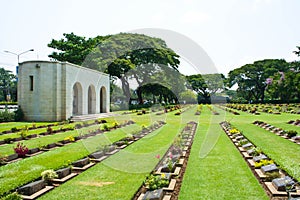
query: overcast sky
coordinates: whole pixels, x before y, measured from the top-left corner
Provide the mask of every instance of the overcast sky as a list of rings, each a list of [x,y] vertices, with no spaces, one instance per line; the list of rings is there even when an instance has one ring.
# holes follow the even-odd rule
[[[191,39],[204,49],[215,65],[219,72],[226,74],[233,69],[260,59],[273,58],[282,58],[288,61],[299,60],[292,52],[300,45],[300,28],[299,24],[300,16],[300,0],[153,0],[149,1],[141,0],[109,0],[104,1],[98,0],[74,0],[70,1],[62,0],[14,0],[6,1],[2,0],[0,4],[0,66],[13,71],[17,63],[17,56],[3,52],[5,50],[20,53],[32,48],[35,52],[29,52],[20,56],[20,61],[41,59],[42,60],[49,60],[48,55],[53,51],[46,45],[53,39],[61,39],[64,33],[73,32],[77,35],[88,37],[111,34],[145,28],[155,28],[166,29],[180,33]],[[187,74],[193,73],[189,69],[183,70],[186,66],[181,66],[182,73]]]

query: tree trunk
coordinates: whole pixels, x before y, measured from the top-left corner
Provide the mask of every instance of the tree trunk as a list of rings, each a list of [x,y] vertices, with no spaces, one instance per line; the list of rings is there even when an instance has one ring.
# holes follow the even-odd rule
[[[130,91],[129,84],[126,79],[122,76],[120,79],[121,79],[123,93],[126,98],[126,102],[128,102],[129,104],[130,98]]]
[[[139,103],[141,106],[144,102],[143,103],[142,92],[141,87],[138,87],[136,91],[137,93]]]

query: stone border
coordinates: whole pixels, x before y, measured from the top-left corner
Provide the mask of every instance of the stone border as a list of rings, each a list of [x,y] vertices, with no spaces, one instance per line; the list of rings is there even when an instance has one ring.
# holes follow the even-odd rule
[[[163,163],[168,156],[174,146],[172,144],[170,147],[155,167],[151,174],[156,175],[164,174],[168,174],[171,178],[170,182],[168,187],[161,188],[156,190],[150,191],[144,186],[144,184],[139,188],[132,199],[137,200],[144,200],[145,198],[148,194],[150,192],[156,193],[157,191],[162,189],[163,193],[163,195],[156,198],[154,199],[161,200],[169,200],[173,198],[174,199],[178,198],[178,195],[180,190],[181,184],[185,171],[183,167],[185,168],[187,164],[191,147],[192,145],[194,136],[196,132],[197,127],[197,123],[195,122],[189,122],[182,131],[181,134],[186,133],[190,135],[186,138],[182,137],[183,141],[183,146],[181,150],[181,154],[180,156],[176,161],[176,163],[172,172],[161,172]]]

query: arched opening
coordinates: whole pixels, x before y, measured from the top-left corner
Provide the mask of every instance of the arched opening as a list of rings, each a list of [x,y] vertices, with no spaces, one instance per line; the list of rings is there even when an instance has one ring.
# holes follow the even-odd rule
[[[76,82],[73,87],[73,109],[72,114],[74,115],[78,115],[82,114],[82,100],[83,96],[82,91],[82,87],[80,83]]]
[[[100,113],[105,113],[107,112],[106,103],[106,89],[103,85],[103,87],[101,87],[100,92]]]
[[[92,85],[90,85],[88,89],[88,114],[95,114],[96,112],[96,96],[95,87]]]

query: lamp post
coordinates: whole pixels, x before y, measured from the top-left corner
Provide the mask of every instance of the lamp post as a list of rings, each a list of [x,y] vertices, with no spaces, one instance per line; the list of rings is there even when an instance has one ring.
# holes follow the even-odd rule
[[[30,49],[28,50],[20,53],[16,53],[9,51],[6,50],[3,52],[8,53],[9,53],[17,56],[18,64],[19,65],[20,62],[19,61],[20,55],[24,54],[31,51],[34,51],[34,49]],[[9,86],[7,89],[7,95],[6,100],[9,102],[11,99],[10,91],[9,90]],[[16,67],[17,69],[16,70],[18,71],[18,66]]]
[[[20,55],[24,54],[31,51],[34,51],[34,49],[30,49],[28,50],[23,52],[18,54],[19,53],[15,53],[10,51],[5,50],[4,52],[7,53],[9,53],[17,56],[18,62],[19,65],[19,59]]]

